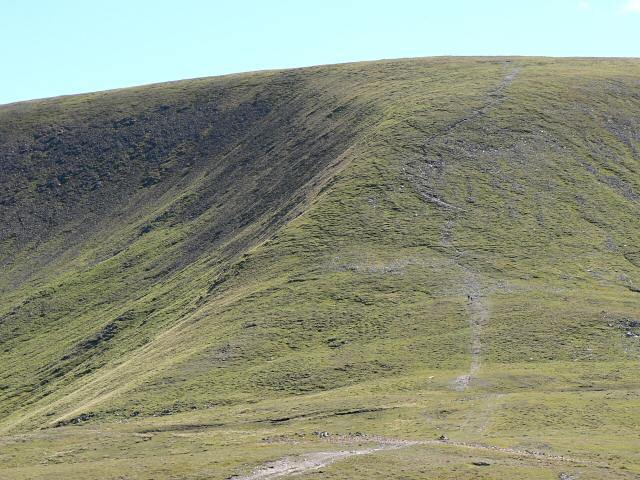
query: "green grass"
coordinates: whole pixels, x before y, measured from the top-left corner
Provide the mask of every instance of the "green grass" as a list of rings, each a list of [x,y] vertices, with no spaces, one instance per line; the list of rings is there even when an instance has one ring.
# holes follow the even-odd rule
[[[0,107],[0,147],[11,161],[2,173],[3,199],[0,287],[0,478],[223,478],[250,472],[256,465],[287,455],[346,448],[314,436],[313,431],[356,432],[408,440],[432,440],[444,434],[454,441],[563,455],[577,461],[565,462],[451,445],[419,445],[346,459],[322,468],[322,478],[516,478],[633,478],[640,473],[638,432],[640,339],[625,335],[640,311],[637,208],[640,197],[638,62],[633,60],[502,58],[443,58],[373,62],[195,80]],[[480,343],[479,368],[464,391],[456,388],[456,378],[470,372],[474,337]],[[474,327],[478,307],[487,312],[487,321]],[[38,138],[65,129],[44,146]],[[59,187],[49,180],[70,177]],[[477,458],[492,465],[478,468]]]

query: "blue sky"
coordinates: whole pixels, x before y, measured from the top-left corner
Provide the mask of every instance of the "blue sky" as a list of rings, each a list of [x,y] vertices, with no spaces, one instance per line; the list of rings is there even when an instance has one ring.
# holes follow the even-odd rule
[[[0,0],[0,103],[173,80],[245,71],[386,58],[446,55],[504,55],[593,56],[640,57],[640,0],[385,0],[262,0],[152,0]]]

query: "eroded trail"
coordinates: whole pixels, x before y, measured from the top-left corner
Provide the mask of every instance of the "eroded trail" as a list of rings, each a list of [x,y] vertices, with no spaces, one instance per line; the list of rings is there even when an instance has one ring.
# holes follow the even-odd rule
[[[448,125],[445,131],[433,137],[425,144],[425,149],[434,139],[448,137],[458,129],[483,117],[490,111],[504,102],[506,98],[506,92],[509,87],[516,79],[520,71],[520,68],[513,68],[505,64],[507,72],[497,86],[492,91],[488,92],[487,101],[480,107],[472,111],[466,116]]]
[[[398,449],[411,446],[430,446],[459,448],[478,452],[504,454],[510,457],[539,462],[543,461],[553,464],[588,465],[600,468],[611,468],[607,464],[592,461],[588,459],[575,458],[561,455],[555,455],[534,451],[447,440],[404,440],[378,436],[364,436],[367,441],[375,442],[375,445],[368,448],[346,450],[315,452],[308,453],[298,456],[289,456],[257,466],[250,474],[233,478],[237,480],[257,480],[281,478],[313,471],[350,457],[373,454],[381,451]],[[349,445],[355,442],[362,442],[363,437],[356,437],[338,435],[330,439],[329,443],[334,444]]]
[[[463,286],[468,300],[469,321],[471,333],[470,344],[471,359],[468,373],[457,377],[453,384],[453,388],[460,391],[467,390],[472,380],[480,371],[482,355],[482,329],[489,322],[490,312],[487,299],[477,274],[456,260],[464,272]],[[457,132],[472,125],[498,107],[506,100],[508,89],[518,76],[520,69],[505,63],[506,72],[499,84],[487,94],[487,100],[482,106],[472,111],[464,117],[447,126],[444,131],[428,138],[423,148],[426,157],[429,157],[430,150],[440,143],[446,144],[449,140],[454,139]],[[465,252],[454,243],[453,230],[460,217],[466,214],[465,207],[444,201],[441,196],[434,193],[438,190],[437,185],[437,177],[430,174],[417,176],[424,181],[419,189],[424,199],[430,203],[434,203],[449,210],[451,216],[444,226],[441,241],[442,246],[450,248],[457,259],[464,256]],[[444,172],[446,166],[441,158],[433,164],[437,171]]]
[[[490,316],[490,312],[486,298],[483,294],[480,283],[475,274],[468,272],[467,277],[467,294],[469,315],[469,319],[471,334],[470,343],[471,341],[470,350],[471,356],[469,373],[458,377],[454,383],[454,388],[461,391],[467,389],[473,377],[477,376],[481,368],[482,348],[482,329],[488,323]]]
[[[285,457],[262,465],[256,468],[251,474],[240,477],[235,477],[239,480],[250,480],[273,479],[307,472],[319,469],[329,465],[337,461],[350,457],[370,454],[384,450],[395,449],[418,442],[398,442],[396,443],[382,443],[373,447],[354,450],[329,451],[325,452],[314,452],[298,456]]]

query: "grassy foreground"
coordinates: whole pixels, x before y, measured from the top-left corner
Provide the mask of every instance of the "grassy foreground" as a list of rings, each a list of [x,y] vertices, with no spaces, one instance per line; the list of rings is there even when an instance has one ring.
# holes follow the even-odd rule
[[[277,478],[259,466],[287,457],[292,465],[307,458],[312,467],[298,471],[299,478],[539,478],[543,479],[636,478],[640,475],[640,218],[640,62],[633,60],[505,58],[439,58],[362,63],[211,78],[0,106],[0,449],[0,479]],[[315,464],[318,452],[367,451],[373,451]]]

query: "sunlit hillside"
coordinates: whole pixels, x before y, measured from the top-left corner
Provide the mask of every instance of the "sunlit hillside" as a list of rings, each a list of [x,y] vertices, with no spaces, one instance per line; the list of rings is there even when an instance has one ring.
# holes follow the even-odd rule
[[[265,479],[297,474],[296,478],[499,479],[631,479],[640,477],[640,60],[516,58],[428,58],[350,64],[199,79],[0,106],[0,479]]]

